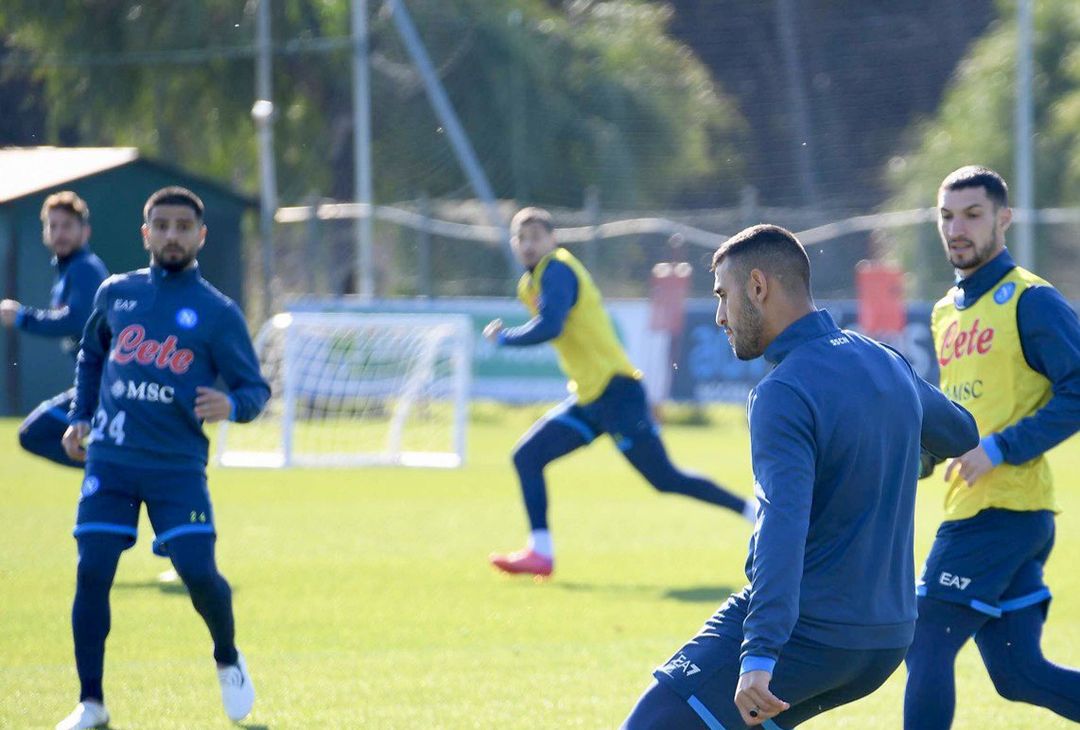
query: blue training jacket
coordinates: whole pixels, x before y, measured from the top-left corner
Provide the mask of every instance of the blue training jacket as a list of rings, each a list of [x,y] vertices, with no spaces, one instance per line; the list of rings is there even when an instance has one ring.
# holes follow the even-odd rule
[[[92,309],[95,293],[102,282],[109,274],[103,262],[84,245],[64,259],[53,257],[52,264],[56,271],[48,308],[21,306],[16,315],[15,326],[29,333],[49,337],[61,338],[61,348],[74,358],[78,350],[79,340]]]
[[[760,505],[745,570],[751,586],[732,599],[744,609],[742,671],[772,670],[783,647],[792,635],[825,645],[851,649],[903,648],[911,643],[916,617],[916,603],[913,546],[913,516],[921,447],[941,457],[958,456],[977,446],[980,437],[973,417],[916,374],[900,353],[856,333],[840,329],[828,312],[819,309],[790,325],[765,349],[765,358],[776,366],[749,395],[748,410],[755,489]]]
[[[235,303],[203,279],[196,265],[178,273],[152,267],[109,277],[96,293],[93,312],[86,324],[76,368],[76,394],[69,417],[70,422],[92,422],[88,459],[141,467],[205,468],[209,442],[193,409],[197,386],[214,387],[219,375],[226,385],[232,404],[231,420],[248,423],[262,411],[271,391],[262,377],[243,315]]]

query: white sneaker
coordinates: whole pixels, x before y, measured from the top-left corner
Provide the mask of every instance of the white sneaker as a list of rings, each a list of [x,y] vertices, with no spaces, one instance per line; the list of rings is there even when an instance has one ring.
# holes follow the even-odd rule
[[[55,726],[55,730],[86,730],[106,726],[109,721],[109,715],[103,704],[92,700],[88,700],[79,703],[67,717]]]
[[[169,569],[160,573],[157,577],[158,582],[165,585],[180,584],[181,581],[179,576],[175,569]]]
[[[243,655],[238,653],[238,664],[218,668],[217,670],[225,713],[233,722],[238,722],[246,717],[251,712],[255,698],[255,691]]]

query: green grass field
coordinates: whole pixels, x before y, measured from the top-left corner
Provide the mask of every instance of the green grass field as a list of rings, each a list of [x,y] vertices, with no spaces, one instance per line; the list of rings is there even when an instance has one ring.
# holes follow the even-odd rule
[[[249,728],[615,728],[650,680],[650,672],[685,641],[744,578],[741,573],[749,527],[728,513],[653,492],[604,440],[548,469],[553,531],[558,551],[557,575],[545,584],[499,576],[485,562],[490,550],[520,547],[525,521],[508,455],[516,438],[542,410],[475,407],[468,467],[454,471],[392,470],[210,471],[219,531],[219,564],[235,590],[239,645],[247,657],[259,694]],[[78,700],[69,626],[76,548],[70,535],[80,480],[77,474],[22,455],[15,446],[15,420],[0,421],[0,497],[4,503],[0,545],[0,728],[52,727]],[[112,595],[113,623],[106,661],[106,694],[116,729],[225,727],[207,633],[182,591],[160,588],[154,577],[167,565],[150,554],[150,529],[144,518],[138,545],[123,558]],[[1080,440],[1075,439],[1052,453],[1063,513],[1048,578],[1056,596],[1043,640],[1047,655],[1057,661],[1080,666]],[[710,427],[666,427],[665,436],[678,463],[707,472],[744,493],[751,484],[747,434],[741,408],[716,409]],[[1071,724],[1037,708],[1009,703],[996,695],[970,644],[959,659],[957,729],[1065,728]],[[902,669],[874,696],[802,726],[808,728],[899,728],[903,677]],[[922,562],[940,516],[942,484],[936,479],[923,485],[919,502],[917,560]]]

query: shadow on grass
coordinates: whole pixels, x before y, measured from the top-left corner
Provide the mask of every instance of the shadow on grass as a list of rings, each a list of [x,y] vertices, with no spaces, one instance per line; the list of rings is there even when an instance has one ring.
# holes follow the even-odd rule
[[[113,588],[122,590],[143,589],[157,589],[164,594],[181,595],[188,596],[188,591],[183,583],[178,581],[174,582],[162,582],[155,579],[150,580],[136,581],[118,581],[113,584]]]
[[[270,726],[263,724],[242,724],[239,726],[247,730],[270,730]]]
[[[727,585],[709,586],[705,585],[680,588],[673,588],[655,585],[590,583],[550,581],[551,587],[574,592],[588,592],[643,596],[656,595],[660,598],[690,603],[712,603],[718,605],[726,600],[736,589]]]
[[[663,595],[664,598],[691,603],[710,603],[718,606],[738,589],[726,585],[712,586],[701,585],[692,587],[668,589]]]

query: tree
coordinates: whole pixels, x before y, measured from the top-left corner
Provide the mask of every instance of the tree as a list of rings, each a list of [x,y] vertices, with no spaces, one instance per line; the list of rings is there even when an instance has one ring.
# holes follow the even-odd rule
[[[957,71],[936,114],[917,123],[910,134],[910,152],[895,157],[889,164],[889,180],[894,192],[889,204],[894,209],[934,206],[938,184],[951,170],[966,164],[984,164],[997,170],[1008,180],[1014,179],[1014,101],[1016,70],[1016,9],[1013,0],[999,1],[1001,19],[971,49]],[[1034,93],[1036,141],[1036,207],[1075,206],[1080,194],[1080,6],[1070,0],[1039,0],[1035,5]],[[1060,283],[1072,295],[1080,294],[1076,275],[1077,256],[1074,231],[1061,230],[1061,226],[1041,226],[1038,231],[1039,261],[1044,267],[1052,261]],[[937,287],[948,282],[949,269],[941,264],[940,245],[926,241],[918,250],[919,259],[930,261],[927,268],[910,253],[908,261]]]
[[[743,120],[692,53],[668,36],[669,7],[639,0],[575,0],[560,6],[538,0],[422,0],[408,4],[450,96],[499,195],[558,205],[579,205],[587,185],[600,185],[607,205],[667,205],[707,185],[735,196],[742,173]],[[252,120],[254,1],[241,6],[231,0],[195,0],[166,4],[111,0],[75,4],[56,0],[7,0],[0,11],[5,43],[14,50],[3,59],[4,75],[28,74],[40,85],[47,122],[38,139],[54,143],[62,129],[74,128],[81,144],[125,144],[205,174],[255,188],[257,161]],[[274,1],[276,140],[282,201],[295,203],[313,191],[345,200],[352,196],[352,127],[348,3],[311,0]],[[417,195],[471,195],[392,25],[387,3],[372,18],[373,110],[376,197],[384,201]],[[330,39],[330,50],[312,50],[318,39]]]

